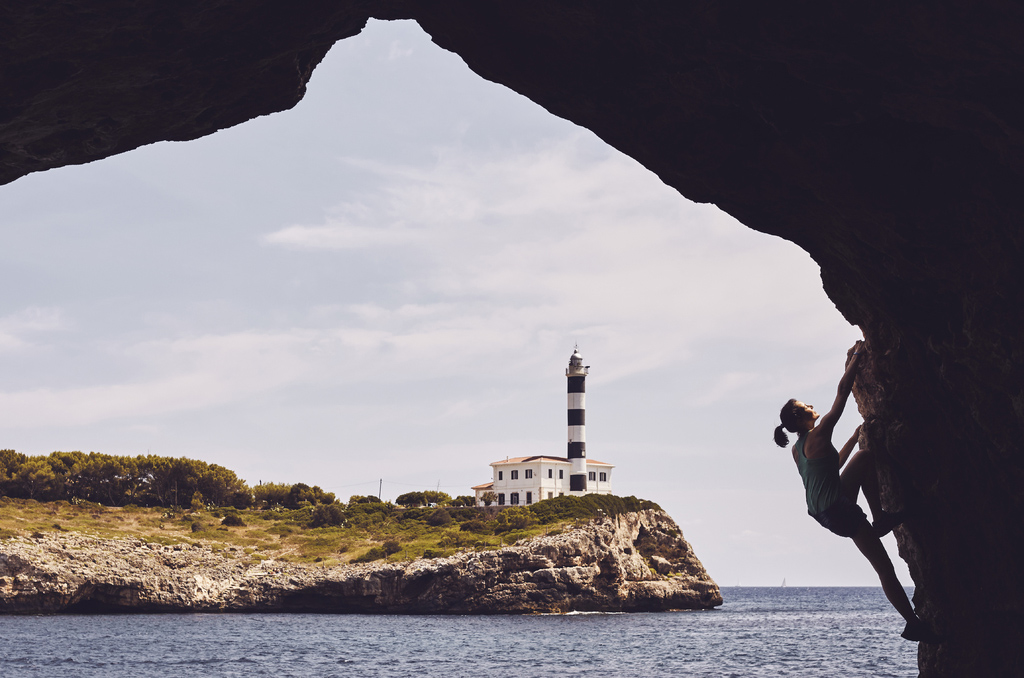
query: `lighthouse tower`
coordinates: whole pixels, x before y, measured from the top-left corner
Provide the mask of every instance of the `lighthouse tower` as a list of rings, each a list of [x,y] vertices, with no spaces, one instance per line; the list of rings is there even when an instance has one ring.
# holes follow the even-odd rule
[[[577,346],[570,358],[566,374],[568,382],[568,460],[571,464],[569,493],[585,493],[587,489],[587,467],[585,437],[585,379],[590,366],[584,366]]]

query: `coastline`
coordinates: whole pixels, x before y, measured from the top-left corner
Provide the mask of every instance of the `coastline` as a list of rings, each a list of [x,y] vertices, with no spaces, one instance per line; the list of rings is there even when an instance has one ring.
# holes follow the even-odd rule
[[[79,533],[49,533],[32,538],[16,537],[0,542],[0,615],[75,612],[293,612],[419,614],[506,614],[651,611],[711,608],[722,604],[721,594],[672,519],[662,511],[650,509],[597,519],[555,535],[538,536],[497,550],[460,552],[445,558],[326,567],[267,559],[256,563],[230,551],[215,551],[207,545],[165,545],[138,539],[98,538]]]

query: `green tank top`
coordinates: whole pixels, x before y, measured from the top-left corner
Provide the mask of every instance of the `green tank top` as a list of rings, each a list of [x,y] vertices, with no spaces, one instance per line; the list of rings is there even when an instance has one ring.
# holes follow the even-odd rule
[[[804,451],[805,436],[799,438],[794,446],[797,452],[797,464],[806,492],[806,500],[809,514],[816,515],[828,509],[837,500],[841,493],[839,470],[839,454],[831,444],[824,456],[814,459],[805,458]]]

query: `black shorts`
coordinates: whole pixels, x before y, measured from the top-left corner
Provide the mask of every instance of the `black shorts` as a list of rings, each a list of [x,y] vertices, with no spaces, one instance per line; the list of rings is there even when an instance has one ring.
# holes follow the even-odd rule
[[[853,538],[864,525],[870,526],[865,513],[860,507],[845,496],[842,495],[826,510],[818,514],[812,514],[813,518],[828,530],[840,536]]]

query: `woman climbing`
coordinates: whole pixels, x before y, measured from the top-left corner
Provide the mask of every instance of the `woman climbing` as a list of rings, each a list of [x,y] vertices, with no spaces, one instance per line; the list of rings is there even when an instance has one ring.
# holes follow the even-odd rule
[[[774,438],[777,445],[784,448],[790,441],[784,429],[799,435],[791,451],[804,483],[809,514],[823,526],[839,536],[851,538],[876,571],[886,597],[907,622],[901,635],[908,640],[937,643],[939,638],[915,613],[896,575],[891,561],[880,539],[903,521],[903,513],[890,513],[882,510],[874,461],[870,451],[862,449],[850,456],[859,438],[860,426],[838,452],[831,441],[834,429],[844,409],[857,375],[859,360],[864,351],[864,342],[857,342],[838,387],[838,393],[830,411],[822,417],[811,406],[796,400],[789,400],[780,412],[781,424],[775,429]],[[869,523],[864,512],[856,503],[858,494],[862,489],[875,522]]]

